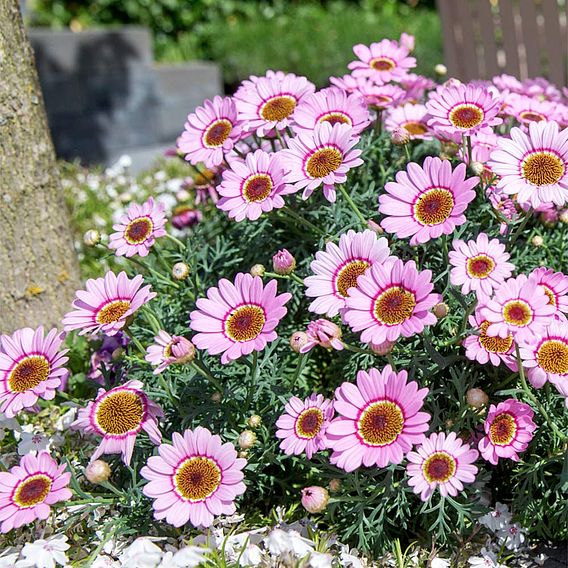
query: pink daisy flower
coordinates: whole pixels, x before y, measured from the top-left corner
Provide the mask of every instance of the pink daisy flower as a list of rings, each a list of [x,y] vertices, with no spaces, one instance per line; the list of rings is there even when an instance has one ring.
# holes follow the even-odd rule
[[[542,100],[550,100],[559,101],[562,97],[560,90],[556,86],[546,79],[542,77],[534,77],[536,78],[525,79],[522,83],[522,94]]]
[[[335,184],[345,183],[347,176],[347,171],[364,163],[360,158],[361,150],[353,148],[359,141],[359,137],[353,135],[352,129],[347,124],[336,124],[332,125],[326,122],[322,122],[315,127],[312,133],[303,133],[294,138],[289,140],[289,149],[280,152],[284,159],[284,166],[289,172],[286,177],[286,181],[295,185],[297,190],[303,189],[302,199],[307,199],[317,187],[323,184],[323,193],[328,201],[335,202],[336,197]]]
[[[554,384],[563,395],[568,395],[568,322],[553,321],[550,326],[538,334],[529,336],[519,343],[519,351],[530,382],[536,388],[541,388],[548,381]]]
[[[117,275],[110,271],[100,278],[86,280],[86,290],[80,290],[76,292],[76,298],[73,304],[75,310],[66,314],[62,321],[65,331],[80,329],[79,335],[102,332],[112,337],[124,327],[128,318],[142,306],[156,296],[149,285],[141,288],[143,278],[140,274],[130,280],[124,271]]]
[[[9,418],[16,416],[22,409],[33,407],[39,399],[52,400],[55,396],[57,388],[67,379],[68,371],[64,366],[69,358],[65,356],[67,349],[61,350],[64,335],[53,328],[44,338],[44,329],[40,326],[35,330],[28,328],[19,329],[10,336],[6,335],[0,336],[0,412],[5,414]]]
[[[313,131],[316,125],[322,122],[327,122],[333,125],[337,123],[346,124],[351,127],[354,134],[360,134],[370,123],[370,116],[364,98],[357,93],[348,94],[345,90],[335,87],[330,87],[305,97],[298,105],[293,115],[294,123],[294,132],[299,133]]]
[[[527,204],[535,208],[546,203],[553,203],[562,207],[568,200],[568,128],[559,132],[558,125],[554,122],[541,121],[529,123],[529,134],[524,133],[520,128],[512,128],[510,133],[511,139],[499,138],[498,147],[491,155],[490,167],[500,178],[497,185],[504,193],[517,196],[517,201],[522,205]]]
[[[556,104],[549,101],[542,101],[530,98],[530,97],[517,94],[510,94],[506,100],[507,104],[506,109],[507,114],[511,115],[520,123],[526,127],[529,123],[534,122],[549,121],[553,120],[558,121],[562,118],[562,114],[560,113]]]
[[[390,252],[387,239],[383,237],[378,238],[374,231],[368,230],[359,233],[351,230],[341,236],[338,245],[330,241],[326,245],[326,250],[316,252],[315,259],[310,266],[314,275],[307,277],[304,281],[307,288],[305,293],[307,297],[316,298],[309,306],[310,311],[332,317],[338,314],[341,309],[345,307],[345,302],[350,288],[357,288],[357,278],[365,273],[375,263],[383,263],[389,256]]]
[[[407,382],[407,373],[404,369],[396,374],[388,364],[381,372],[373,368],[368,371],[357,371],[357,385],[346,382],[336,389],[334,407],[340,416],[333,420],[327,430],[329,446],[333,451],[330,462],[349,473],[362,465],[384,467],[391,463],[398,464],[412,448],[413,444],[419,444],[424,440],[430,415],[421,411],[425,396],[429,392],[427,388],[419,389],[417,382]]]
[[[512,93],[521,93],[523,90],[523,86],[521,82],[516,77],[505,74],[501,74],[503,75],[493,77],[491,81],[500,91],[509,91]]]
[[[165,208],[163,204],[155,204],[151,196],[142,206],[132,202],[125,215],[121,216],[119,222],[112,227],[116,232],[109,236],[109,249],[116,249],[116,255],[130,257],[137,254],[142,257],[147,256],[156,239],[167,234],[164,227],[166,223]]]
[[[495,466],[501,457],[515,461],[519,461],[518,453],[524,452],[532,439],[536,426],[532,419],[534,414],[530,406],[513,399],[507,399],[496,406],[491,404],[484,426],[486,436],[479,441],[478,447],[481,454],[484,459]]]
[[[261,77],[255,83],[243,89],[235,96],[239,118],[243,123],[247,132],[253,132],[262,137],[274,130],[283,130],[292,123],[292,116],[301,99],[315,92],[315,86],[304,77],[300,77],[292,74],[287,74],[283,76]]]
[[[158,425],[157,419],[163,416],[163,410],[143,392],[143,385],[140,381],[132,380],[108,391],[99,389],[96,399],[88,403],[87,407],[79,409],[77,419],[71,424],[71,428],[102,437],[102,441],[91,457],[91,462],[104,454],[121,454],[123,461],[126,465],[130,464],[137,435],[144,429],[147,433],[150,439],[155,444],[161,444],[161,435]]]
[[[347,74],[341,77],[331,77],[329,82],[337,87],[349,93],[355,93],[362,97],[367,105],[380,106],[381,100],[387,107],[389,102],[392,103],[398,102],[405,94],[403,90],[399,89],[385,89],[385,87],[390,87],[390,85],[378,85],[371,80],[364,77],[355,77],[352,75]]]
[[[522,274],[514,278],[509,278],[496,290],[494,296],[486,301],[486,305],[482,309],[482,316],[491,323],[487,328],[487,335],[505,338],[512,334],[516,340],[521,340],[528,332],[541,333],[553,320],[552,315],[557,309],[549,303],[549,299],[543,289],[539,287],[535,280],[529,278]]]
[[[283,163],[279,153],[270,154],[260,149],[247,154],[244,161],[238,160],[232,161],[231,168],[224,171],[222,177],[222,182],[216,189],[222,197],[217,204],[218,208],[228,212],[229,216],[237,221],[241,221],[245,219],[254,220],[258,219],[262,214],[278,208],[284,207],[285,203],[282,196],[296,191],[293,186],[286,184]]]
[[[410,69],[416,67],[416,59],[409,56],[409,51],[408,47],[399,45],[395,40],[383,39],[382,41],[373,43],[369,46],[358,44],[353,47],[353,51],[359,59],[348,64],[348,68],[352,70],[352,74],[356,77],[368,77],[380,85],[392,81],[398,82],[407,74]]]
[[[404,262],[398,259],[373,265],[368,272],[357,279],[357,288],[351,288],[347,297],[345,311],[342,315],[345,322],[356,332],[362,331],[361,340],[364,343],[380,344],[386,341],[396,341],[400,336],[409,337],[416,333],[421,333],[425,326],[436,324],[437,318],[430,310],[439,300],[439,294],[432,293],[433,285],[431,281],[432,274],[430,270],[417,271],[415,261]]]
[[[484,364],[490,361],[494,366],[498,366],[502,362],[506,364],[510,369],[516,372],[518,368],[514,351],[515,350],[513,336],[509,333],[506,337],[502,338],[497,336],[487,336],[487,329],[492,323],[485,320],[481,314],[482,307],[478,307],[473,315],[469,317],[469,324],[477,333],[467,336],[463,341],[463,346],[467,352],[465,354],[468,359]]]
[[[219,281],[218,287],[209,287],[206,298],[197,299],[197,309],[190,313],[190,327],[198,333],[192,339],[198,349],[207,349],[210,355],[222,353],[221,362],[225,364],[251,352],[263,350],[268,343],[274,341],[277,336],[275,329],[288,310],[284,306],[291,298],[291,294],[287,293],[277,295],[277,280],[271,280],[264,286],[262,279],[257,276],[253,278],[250,274],[238,273],[233,283],[224,278]]]
[[[71,499],[72,494],[68,487],[72,473],[66,472],[66,464],[60,465],[46,452],[41,451],[37,456],[30,454],[23,456],[18,466],[14,466],[8,471],[0,472],[0,517],[1,521],[0,532],[5,533],[39,519],[44,520],[48,518],[51,510],[50,505]]]
[[[411,139],[421,139],[423,140],[432,138],[427,122],[429,117],[425,105],[408,103],[401,106],[390,109],[387,114],[385,120],[385,128],[390,132],[398,128],[404,128],[408,133]]]
[[[206,100],[203,106],[197,107],[196,111],[188,116],[184,131],[178,139],[178,149],[185,155],[185,159],[195,165],[203,162],[209,168],[217,166],[223,162],[224,154],[230,151],[241,136],[241,126],[237,118],[237,108],[232,98],[216,96],[213,100]]]
[[[233,515],[236,510],[234,503],[235,498],[246,491],[242,469],[246,466],[246,459],[237,458],[237,453],[232,443],[223,444],[219,436],[202,427],[198,427],[194,430],[185,430],[182,434],[175,432],[172,437],[172,444],[163,444],[158,447],[159,456],[152,456],[141,470],[141,476],[150,482],[143,487],[143,493],[153,500],[154,519],[163,520],[176,527],[184,526],[188,521],[196,527],[209,527],[213,522],[214,518],[220,515]]]
[[[433,129],[442,133],[471,135],[483,128],[502,124],[502,119],[497,116],[501,107],[501,100],[487,89],[481,86],[459,84],[454,86],[442,86],[430,94],[429,99],[426,106],[431,117],[429,124]]]
[[[549,298],[549,303],[556,308],[555,318],[565,320],[564,314],[568,314],[568,276],[560,272],[555,272],[551,269],[544,267],[540,267],[535,269],[529,274],[529,278],[534,280]]]
[[[429,78],[424,76],[410,73],[401,78],[400,84],[406,92],[406,96],[404,98],[404,102],[416,103],[424,98],[426,92],[437,86],[436,82]]]
[[[494,289],[498,288],[506,279],[510,277],[515,267],[512,263],[508,262],[510,255],[506,251],[506,247],[496,239],[489,240],[488,236],[484,233],[480,233],[476,240],[471,240],[467,242],[460,240],[453,240],[452,250],[449,254],[449,262],[453,267],[450,274],[450,280],[453,285],[460,286],[462,294],[467,294],[473,291],[477,294],[478,298],[491,295]]]
[[[277,430],[276,437],[282,440],[279,447],[288,455],[301,455],[304,451],[309,460],[315,452],[329,448],[326,431],[334,414],[333,402],[315,393],[303,401],[295,396],[291,398],[285,406],[285,413],[280,416],[276,422]]]
[[[162,330],[161,329],[155,339],[155,343],[148,347],[145,360],[157,367],[152,373],[157,374],[162,372],[169,366],[173,364],[182,364],[190,361],[194,358],[195,352],[195,348],[189,340],[181,336],[173,336]]]
[[[341,330],[337,324],[325,319],[319,319],[309,323],[306,329],[306,343],[300,349],[299,353],[307,353],[316,346],[320,346],[327,349],[343,350],[344,346],[341,340],[342,334]]]
[[[478,451],[466,444],[452,432],[448,434],[442,432],[431,434],[417,450],[410,452],[407,456],[409,463],[406,469],[409,479],[408,483],[413,489],[414,493],[419,494],[422,501],[428,501],[437,487],[442,497],[455,496],[464,489],[464,483],[474,483],[478,469],[474,464],[479,455]]]
[[[387,232],[394,233],[400,238],[412,237],[410,241],[411,246],[424,243],[443,234],[451,234],[457,226],[462,225],[466,220],[464,213],[470,203],[476,196],[474,189],[480,179],[476,177],[466,178],[466,164],[460,164],[453,170],[450,162],[436,157],[427,157],[422,167],[415,163],[409,163],[406,170],[396,173],[396,182],[390,182],[385,185],[385,193],[379,197],[379,212],[386,216],[380,224]]]

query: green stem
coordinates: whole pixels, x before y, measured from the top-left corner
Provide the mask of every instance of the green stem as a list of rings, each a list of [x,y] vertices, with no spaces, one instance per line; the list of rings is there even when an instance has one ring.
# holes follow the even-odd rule
[[[407,159],[407,162],[411,162],[412,160],[409,148],[409,143],[405,144],[404,143],[404,147]]]
[[[251,404],[255,385],[256,385],[256,379],[258,371],[258,351],[254,351],[252,354],[251,373],[250,380],[247,392],[246,406],[247,412],[250,408]]]
[[[533,210],[532,207],[524,214],[526,215],[516,230],[511,236],[511,238],[508,243],[508,248],[512,248],[514,244],[524,229],[529,219],[532,215]]]
[[[353,211],[360,220],[365,227],[367,226],[367,221],[346,190],[343,184],[339,185],[339,189],[345,199]]]
[[[294,273],[292,273],[288,275],[281,275],[273,272],[269,272],[265,271],[264,276],[281,279],[287,279],[287,280],[291,279],[298,283],[299,284],[304,285],[304,281],[298,276]]]
[[[292,209],[285,205],[281,210],[291,216],[295,220],[309,228],[313,231],[325,237],[325,232],[321,229],[297,213]]]
[[[386,354],[386,358],[392,368],[393,371],[396,372],[396,365],[394,361],[394,359],[392,355],[392,352],[390,352]]]
[[[144,354],[146,353],[146,350],[139,340],[126,328],[124,328],[123,331],[130,339],[132,342],[141,353]]]
[[[176,243],[181,250],[185,250],[187,248],[185,244],[183,242],[172,235],[168,233],[167,235],[166,233],[166,237],[173,242]]]
[[[358,347],[347,343],[343,341],[343,344],[346,350],[356,353],[373,354],[374,356],[374,354],[371,350]]]
[[[300,377],[303,370],[304,369],[309,357],[307,354],[299,354],[298,362],[291,382],[290,390],[292,393],[299,377]]]
[[[530,399],[537,408],[550,428],[551,428],[561,441],[568,439],[568,437],[559,430],[539,401],[532,392],[528,386],[526,379],[519,348],[517,344],[515,344],[516,355],[519,372],[519,376],[523,390],[528,398]]]
[[[175,287],[179,289],[179,285],[177,283],[165,278],[162,274],[155,270],[147,264],[133,257],[130,257],[129,260],[142,267],[147,270],[164,284]]]
[[[287,148],[287,146],[284,141],[280,132],[278,129],[275,129],[276,135],[281,145],[282,150]]]
[[[223,393],[224,389],[222,384],[215,378],[213,376],[205,366],[198,360],[195,360],[189,364],[196,372],[200,374],[213,384],[217,390],[221,393]]]

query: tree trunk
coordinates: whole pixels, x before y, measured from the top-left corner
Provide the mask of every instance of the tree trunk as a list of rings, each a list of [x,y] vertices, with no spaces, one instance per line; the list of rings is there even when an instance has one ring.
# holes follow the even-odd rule
[[[69,219],[61,186],[32,49],[25,33],[18,0],[0,0],[0,331],[7,333],[23,326],[60,326],[60,317],[69,310],[73,293],[79,278],[78,264],[72,241]]]

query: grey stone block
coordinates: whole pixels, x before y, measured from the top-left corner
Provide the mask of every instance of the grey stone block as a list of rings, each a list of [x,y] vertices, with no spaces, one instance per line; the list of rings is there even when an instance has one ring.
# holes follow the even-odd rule
[[[213,63],[205,62],[188,62],[183,64],[173,65],[158,65],[154,67],[154,71],[156,79],[158,92],[163,99],[186,99],[189,95],[193,99],[201,101],[214,96],[222,92],[222,82],[219,66]]]

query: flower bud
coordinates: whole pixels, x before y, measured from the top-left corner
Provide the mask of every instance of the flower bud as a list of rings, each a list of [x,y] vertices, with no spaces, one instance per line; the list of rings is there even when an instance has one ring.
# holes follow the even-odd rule
[[[171,221],[173,226],[179,230],[194,226],[202,220],[202,212],[185,205],[181,205],[174,209]]]
[[[237,457],[243,459],[247,459],[248,457],[248,451],[240,451],[238,452],[237,453]]]
[[[216,391],[211,396],[211,401],[215,404],[219,404],[222,400],[222,395],[220,392]]]
[[[260,264],[256,264],[250,269],[250,273],[253,277],[260,276],[258,277],[263,277],[265,273],[265,269],[264,265]]]
[[[389,354],[392,350],[396,342],[387,340],[379,344],[369,343],[371,351],[377,355],[382,356]]]
[[[88,465],[85,469],[85,476],[90,483],[95,484],[99,484],[108,480],[111,474],[111,470],[109,464],[103,460],[97,459],[88,464]]]
[[[245,430],[240,433],[238,439],[238,443],[239,447],[243,450],[247,450],[253,447],[257,440],[257,436],[253,431],[249,430]]]
[[[474,408],[478,409],[487,406],[489,399],[488,395],[480,388],[472,388],[467,391],[466,396],[466,401],[468,405]]]
[[[179,262],[174,264],[172,268],[172,276],[174,280],[181,281],[185,280],[189,276],[190,270],[189,266],[183,262]]]
[[[446,66],[442,64],[437,64],[434,66],[434,70],[436,74],[440,76],[444,76],[448,74],[447,73],[448,71]]]
[[[380,226],[379,224],[372,220],[368,220],[367,223],[367,227],[374,232],[378,234],[383,234],[384,230]]]
[[[289,275],[295,270],[296,266],[296,261],[290,252],[286,249],[282,249],[275,254],[272,259],[274,272],[280,275]]]
[[[196,349],[192,342],[184,337],[178,336],[174,336],[170,348],[170,354],[176,364],[184,364],[192,361],[195,357]]]
[[[447,304],[443,302],[440,302],[433,307],[433,312],[436,317],[440,319],[446,317],[449,312],[449,308]]]
[[[101,241],[101,237],[100,232],[94,229],[86,231],[83,237],[83,241],[86,246],[93,247],[97,245]]]
[[[329,499],[329,493],[325,488],[317,486],[311,486],[301,490],[302,497],[301,500],[303,507],[310,513],[319,513],[326,509]]]
[[[544,241],[543,237],[539,235],[535,235],[531,240],[531,242],[535,247],[539,247],[543,246],[544,242]]]
[[[247,420],[248,427],[257,428],[262,424],[262,418],[258,415],[251,415]]]
[[[308,341],[308,337],[306,333],[301,331],[297,331],[292,334],[290,341],[290,346],[294,352],[299,353],[302,347],[306,345]]]
[[[412,35],[405,32],[403,32],[400,37],[400,45],[404,47],[410,52],[414,51],[415,45],[415,37]]]
[[[182,188],[176,194],[176,199],[181,202],[186,201],[190,199],[191,195],[187,190]]]
[[[561,211],[559,215],[559,219],[562,223],[567,224],[568,224],[568,209],[565,209]]]
[[[475,175],[480,176],[484,173],[485,169],[485,168],[484,164],[478,161],[472,161],[470,165],[470,167],[472,171]]]
[[[341,481],[338,479],[334,478],[329,481],[329,489],[330,491],[335,493],[339,491],[341,487]]]
[[[342,333],[341,329],[334,323],[328,320],[322,318],[309,323],[306,331],[308,339],[307,343],[301,348],[300,352],[305,353],[309,351],[317,345],[327,349],[331,349],[342,350],[344,347],[342,341],[341,342]]]
[[[394,145],[400,146],[404,146],[410,142],[410,134],[406,128],[402,127],[397,127],[392,130],[391,135],[391,140]]]

